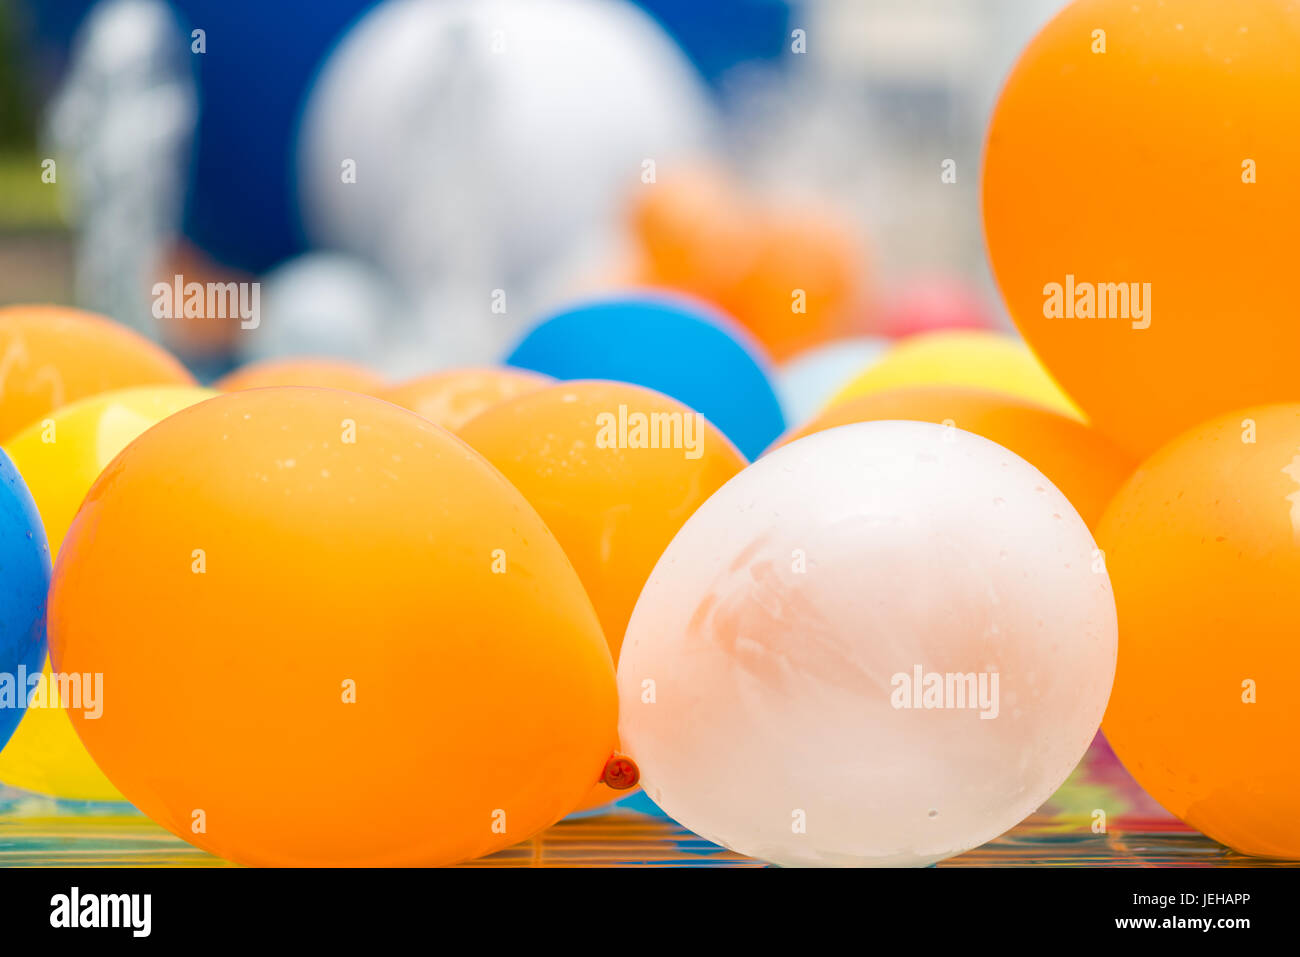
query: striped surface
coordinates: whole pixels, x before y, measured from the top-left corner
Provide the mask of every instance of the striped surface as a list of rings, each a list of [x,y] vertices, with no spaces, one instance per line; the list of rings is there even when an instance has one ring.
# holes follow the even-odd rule
[[[1087,821],[1068,822],[1037,814],[1004,836],[939,866],[1067,865],[1155,866],[1258,865],[1179,825],[1156,820],[1094,836]],[[756,862],[704,841],[668,820],[619,809],[611,814],[562,822],[540,836],[465,866],[477,867],[602,866],[759,866]],[[7,816],[0,819],[0,866],[227,866],[224,861],[191,847],[138,814],[93,815],[77,814],[48,817]]]
[[[1078,769],[1042,810],[1000,838],[938,866],[1090,865],[1131,866],[1256,866],[1269,863],[1243,857],[1194,832],[1160,809],[1135,785],[1100,737]],[[229,866],[223,861],[194,848],[128,808],[59,802],[0,789],[0,866]],[[564,821],[535,838],[464,866],[762,866],[757,862],[711,844],[665,818],[622,806],[605,813]],[[1094,833],[1093,822],[1105,816],[1105,833]]]

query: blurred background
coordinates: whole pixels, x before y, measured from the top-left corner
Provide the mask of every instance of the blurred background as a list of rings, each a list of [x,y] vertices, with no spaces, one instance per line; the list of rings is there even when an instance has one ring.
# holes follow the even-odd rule
[[[293,354],[359,360],[392,377],[498,360],[538,316],[572,298],[629,287],[672,288],[711,302],[747,326],[780,363],[832,338],[899,335],[932,327],[1010,328],[985,264],[979,213],[979,164],[984,128],[1000,84],[1022,44],[1062,5],[1061,0],[287,0],[0,0],[0,304],[50,300],[103,312],[164,343],[207,380],[251,359]],[[189,281],[260,281],[262,318],[256,330],[217,317],[155,318],[153,286],[178,275]],[[805,311],[791,315],[794,289],[806,293]]]

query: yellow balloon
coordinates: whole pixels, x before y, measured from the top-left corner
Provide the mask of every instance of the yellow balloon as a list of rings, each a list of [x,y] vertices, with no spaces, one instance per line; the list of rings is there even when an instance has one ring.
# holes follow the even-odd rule
[[[32,493],[45,527],[52,556],[56,556],[61,543],[88,490],[108,463],[141,433],[177,411],[219,394],[213,391],[191,387],[139,387],[95,395],[52,412],[11,438],[4,447]],[[56,685],[49,682],[50,667],[48,657],[45,664],[47,698],[43,707],[29,709],[0,757],[0,782],[58,798],[115,801],[125,800],[88,755],[59,701]]]
[[[1086,421],[1084,415],[1021,340],[1001,333],[964,330],[927,333],[905,339],[834,395],[825,408],[829,409],[851,399],[892,389],[925,386],[967,387],[988,390],[1032,402],[1081,421]]]

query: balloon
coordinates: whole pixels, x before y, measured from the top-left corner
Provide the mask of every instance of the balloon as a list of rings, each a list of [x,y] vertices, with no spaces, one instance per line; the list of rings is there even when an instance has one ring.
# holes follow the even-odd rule
[[[884,336],[899,338],[947,329],[993,329],[996,325],[988,307],[977,290],[954,278],[936,276],[910,282],[888,298],[879,315],[871,324],[872,331]]]
[[[298,139],[300,198],[306,232],[317,244],[370,258],[413,289],[440,279],[485,283],[483,292],[529,283],[545,264],[564,257],[592,235],[613,234],[621,221],[626,191],[640,185],[648,158],[658,170],[704,146],[713,117],[707,94],[686,58],[650,17],[622,0],[420,0],[378,5],[357,24],[326,62],[307,102]]]
[[[1300,644],[1296,639],[1296,582],[1300,577],[1300,403],[1239,410],[1198,426],[1171,441],[1143,463],[1109,506],[1098,532],[1114,585],[1123,636],[1116,681],[1104,724],[1106,736],[1127,769],[1156,800],[1191,826],[1245,854],[1300,859],[1300,770],[1294,746],[1300,735]]]
[[[1300,8],[1268,0],[1222,3],[1211,0],[1137,4],[1124,0],[1081,0],[1064,9],[1029,45],[1012,71],[992,118],[984,162],[983,198],[985,230],[993,270],[1014,319],[1032,347],[1096,426],[1142,456],[1195,423],[1243,405],[1296,399],[1295,355],[1300,351],[1300,324],[1294,321],[1294,225],[1300,217],[1300,156],[1294,124],[1281,121],[1300,99]],[[1058,117],[1075,136],[1043,136],[1045,117]]]
[[[827,408],[850,399],[895,388],[930,386],[947,386],[985,389],[1038,404],[1077,419],[1083,419],[1074,403],[1065,395],[1024,344],[1012,337],[997,333],[965,330],[937,332],[911,337],[895,346],[881,359],[833,396]]]
[[[473,417],[503,401],[541,389],[553,381],[549,376],[506,368],[474,368],[442,371],[408,380],[387,390],[381,397],[410,410],[451,431],[457,431]]]
[[[759,347],[731,321],[700,303],[680,298],[648,294],[591,300],[562,310],[536,324],[505,360],[512,366],[538,371],[561,379],[607,379],[632,383],[659,391],[697,410],[727,435],[747,457],[754,457],[783,431],[784,419],[769,376],[771,366]]]
[[[50,552],[37,509],[21,477],[4,451],[0,449],[0,574],[4,583],[0,593],[0,754],[24,715],[29,687],[26,676],[39,674],[46,651],[46,600],[50,577]]]
[[[99,721],[69,712],[87,748],[121,792],[156,822],[211,853],[248,865],[443,865],[486,854],[529,837],[569,812],[601,777],[616,740],[616,700],[611,659],[590,602],[560,547],[522,495],[466,444],[412,413],[371,397],[325,389],[268,389],[226,394],[170,417],[132,443],[91,490],[64,543],[50,594],[50,656],[59,670],[101,673],[114,698]]]
[[[57,556],[69,526],[91,486],[117,454],[141,433],[175,412],[218,394],[209,390],[190,387],[142,387],[96,395],[60,409],[46,421],[35,423],[9,440],[4,447],[27,481],[47,534],[51,554]],[[82,800],[119,801],[124,799],[88,755],[60,703],[57,686],[51,685],[49,706],[31,710],[0,757],[0,782],[55,797]],[[50,674],[49,663],[45,661],[45,675]]]
[[[885,354],[889,343],[876,336],[833,341],[801,353],[778,368],[776,384],[787,422],[800,423],[806,422],[825,406],[832,395]]]
[[[193,385],[193,378],[174,358],[149,341],[103,317],[64,307],[44,305],[22,305],[0,308],[0,438],[0,442],[50,412],[80,398],[115,389],[139,385]]]
[[[580,381],[555,384],[494,406],[466,423],[458,434],[502,472],[530,502],[564,549],[593,603],[615,663],[632,609],[651,569],[682,523],[720,486],[743,468],[746,461],[729,441],[699,414],[656,392],[623,383]],[[621,796],[602,783],[582,806],[602,805]]]
[[[337,253],[313,252],[285,262],[266,275],[262,281],[263,313],[259,327],[240,336],[247,345],[245,354],[252,358],[284,358],[306,353],[338,359],[361,358],[372,362],[383,353],[391,327],[402,322],[403,309],[399,297],[382,275],[361,261]]]
[[[381,376],[358,364],[338,359],[310,357],[268,359],[248,364],[228,374],[214,383],[214,388],[227,392],[272,387],[288,387],[292,386],[339,389],[366,394],[378,395],[386,389],[385,381]]]
[[[687,292],[715,304],[748,328],[779,361],[843,333],[862,293],[860,276],[864,255],[850,227],[836,213],[807,204],[763,202],[740,191],[724,174],[713,170],[690,170],[662,178],[651,190],[641,190],[633,207],[632,226],[640,242],[646,283]]]
[[[551,385],[497,405],[470,420],[459,431],[459,436],[503,473],[536,509],[569,557],[592,600],[615,661],[636,599],[656,561],[683,522],[717,489],[746,465],[744,458],[712,424],[680,403],[648,389],[618,382],[576,381]]]
[[[1013,451],[1045,474],[1069,500],[1091,530],[1095,530],[1107,503],[1137,465],[1125,452],[1089,426],[1045,408],[992,392],[955,387],[927,387],[877,392],[835,405],[782,441],[783,445],[806,435],[847,424],[876,420],[905,420],[931,422],[973,433]]]
[[[1004,832],[1038,807],[1067,778],[1095,735],[1110,689],[1116,653],[1116,621],[1110,586],[1088,530],[1065,498],[1039,472],[1010,452],[977,436],[926,423],[871,421],[811,435],[765,456],[720,489],[685,524],[656,565],[632,615],[618,667],[622,746],[639,765],[645,792],[670,815],[694,832],[737,851],[784,865],[926,864],[967,850]]]

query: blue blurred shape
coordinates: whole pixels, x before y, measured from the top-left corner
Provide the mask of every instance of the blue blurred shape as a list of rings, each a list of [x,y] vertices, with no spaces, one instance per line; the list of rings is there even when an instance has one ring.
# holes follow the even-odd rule
[[[295,144],[298,115],[320,64],[342,34],[377,0],[220,0],[170,0],[188,31],[202,29],[207,52],[192,54],[200,101],[193,164],[184,218],[184,234],[219,263],[258,274],[306,248],[298,222]]]
[[[702,303],[670,295],[638,294],[598,299],[571,306],[542,320],[529,331],[505,360],[511,365],[544,373],[559,379],[604,379],[632,383],[662,392],[699,412],[726,434],[745,456],[752,460],[784,430],[784,417],[769,375],[770,363],[756,342],[733,321]]]
[[[673,37],[709,81],[716,84],[731,68],[747,62],[777,60],[789,47],[791,26],[791,4],[784,0],[637,0],[638,5],[657,20]]]
[[[5,452],[0,449],[0,749],[6,744],[25,712],[29,684],[24,678],[41,674],[46,654],[46,610],[51,571],[51,558],[42,522],[30,492]]]

